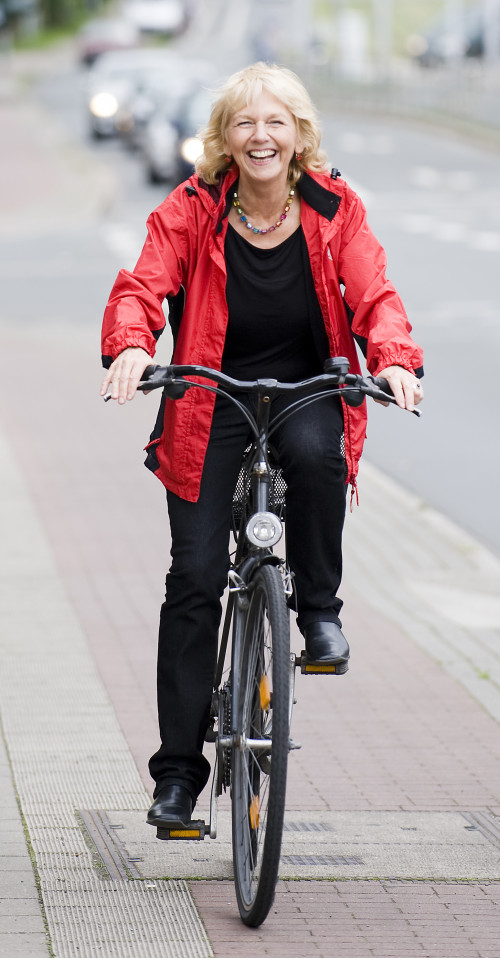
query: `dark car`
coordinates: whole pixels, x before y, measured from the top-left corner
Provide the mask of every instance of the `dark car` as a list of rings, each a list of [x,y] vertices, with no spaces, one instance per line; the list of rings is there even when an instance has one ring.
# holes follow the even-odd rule
[[[205,89],[198,89],[184,105],[178,120],[179,135],[177,145],[177,159],[175,177],[175,183],[181,182],[189,177],[194,172],[194,163],[201,153],[203,149],[201,141],[198,136],[200,129],[208,122],[213,96]]]
[[[200,129],[208,120],[212,99],[210,93],[204,88],[200,88],[185,98],[174,113],[168,104],[154,114],[146,126],[142,144],[142,151],[147,177],[152,182],[166,181],[174,186],[188,178],[194,172],[194,163],[203,150],[201,141],[197,135]]]
[[[127,98],[122,102],[116,118],[116,126],[129,146],[136,148],[142,146],[145,129],[149,121],[159,112],[171,118],[178,114],[184,101],[196,91],[202,82],[209,82],[213,74],[213,68],[209,62],[195,58],[183,57],[177,59],[175,69],[154,67],[138,76]]]
[[[88,75],[86,94],[88,115],[91,135],[95,137],[107,137],[117,134],[117,120],[125,106],[143,78],[155,70],[169,72],[175,78],[181,63],[180,56],[169,49],[136,49],[128,51],[113,51],[102,55],[91,68]]]

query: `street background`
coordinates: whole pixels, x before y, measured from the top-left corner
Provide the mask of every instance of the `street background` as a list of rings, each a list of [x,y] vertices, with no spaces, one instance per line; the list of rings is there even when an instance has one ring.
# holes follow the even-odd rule
[[[3,825],[0,829],[0,955],[47,955],[323,955],[499,958],[500,760],[497,741],[500,716],[500,506],[496,491],[499,462],[496,377],[499,336],[500,136],[498,64],[493,51],[474,63],[457,56],[433,70],[404,57],[406,39],[387,27],[388,4],[379,3],[378,20],[359,19],[378,5],[215,1],[197,4],[190,30],[176,42],[181,50],[208,55],[225,74],[256,56],[261,37],[274,37],[275,50],[302,74],[319,105],[329,159],[361,194],[426,357],[425,400],[422,419],[372,405],[359,505],[347,519],[344,623],[354,652],[346,681],[314,680],[298,683],[294,735],[304,746],[290,758],[290,833],[304,831],[301,865],[292,844],[272,915],[257,933],[242,927],[236,914],[224,840],[189,849],[187,864],[142,827],[151,789],[146,760],[156,746],[155,653],[157,620],[169,547],[163,489],[142,467],[142,452],[157,411],[154,394],[121,408],[99,401],[99,335],[102,312],[117,269],[134,264],[145,236],[145,220],[169,187],[147,183],[140,161],[117,140],[90,139],[85,110],[86,71],[78,64],[73,40],[45,50],[2,50],[0,79],[1,168],[0,193],[0,382],[2,550],[0,616],[0,704],[6,753],[0,760]],[[115,873],[102,834],[122,828],[126,879]],[[158,360],[168,361],[170,345],[165,336]]]

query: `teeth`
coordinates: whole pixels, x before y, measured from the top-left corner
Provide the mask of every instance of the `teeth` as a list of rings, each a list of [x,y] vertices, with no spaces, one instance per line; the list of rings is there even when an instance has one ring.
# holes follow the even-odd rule
[[[253,157],[258,158],[264,158],[269,157],[274,155],[275,151],[271,150],[265,150],[261,151],[251,151],[250,155]]]

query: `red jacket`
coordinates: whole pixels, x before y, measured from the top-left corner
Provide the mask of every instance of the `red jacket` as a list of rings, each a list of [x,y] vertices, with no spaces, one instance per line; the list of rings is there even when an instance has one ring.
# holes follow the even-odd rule
[[[156,342],[165,325],[163,302],[168,297],[175,342],[173,362],[199,364],[220,370],[228,315],[225,293],[226,277],[224,248],[231,198],[229,191],[237,176],[237,170],[230,169],[217,187],[208,186],[195,175],[175,189],[148,218],[148,236],[135,270],[119,272],[105,311],[102,340],[103,363],[107,367],[125,347],[140,346],[154,356]],[[411,328],[399,296],[385,275],[386,259],[384,251],[368,227],[364,205],[347,183],[326,173],[306,173],[297,185],[301,196],[301,222],[309,252],[313,278],[330,345],[331,356],[347,356],[352,371],[359,372],[355,339],[365,353],[368,369],[374,376],[386,366],[398,364],[421,375],[422,352],[410,337]],[[216,397],[207,391],[192,389],[180,400],[163,400],[148,448],[147,464],[166,487],[185,499],[196,502]],[[345,450],[349,482],[354,483],[365,436],[366,412],[364,403],[360,408],[344,406]]]

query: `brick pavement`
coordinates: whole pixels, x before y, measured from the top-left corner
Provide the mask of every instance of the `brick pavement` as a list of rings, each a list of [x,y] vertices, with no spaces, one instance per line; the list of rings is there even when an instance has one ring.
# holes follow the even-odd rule
[[[125,410],[101,405],[93,392],[99,378],[88,333],[63,338],[56,348],[35,330],[24,335],[4,329],[0,382],[1,408],[15,392],[15,356],[22,354],[27,384],[3,420],[55,553],[61,576],[80,618],[118,718],[145,783],[149,787],[146,760],[155,743],[154,672],[156,619],[168,546],[162,489],[142,468],[140,451],[152,417],[150,400],[141,398]],[[288,806],[300,810],[484,810],[497,815],[500,807],[500,759],[497,722],[451,677],[384,616],[364,604],[347,569],[344,622],[353,647],[352,669],[342,680],[298,678],[293,734],[304,747],[291,755]],[[225,882],[191,883],[191,890],[218,958],[227,954],[312,955],[426,955],[441,958],[498,958],[498,884],[356,882],[309,883],[281,881],[272,915],[264,927],[255,933],[243,928],[236,916],[232,887]],[[363,522],[362,508],[348,523]],[[43,382],[36,371],[44,369]]]
[[[262,955],[296,958],[365,958],[481,958],[498,958],[500,934],[500,885],[466,885],[400,882],[297,882],[279,883],[274,907],[265,925],[259,929],[243,929],[235,915],[235,897],[230,886],[205,882],[191,883],[191,890],[218,958],[258,958]]]
[[[122,410],[98,401],[98,316],[86,330],[67,327],[13,329],[4,315],[0,364],[0,419],[23,472],[55,556],[62,581],[78,615],[130,749],[148,789],[147,758],[156,743],[154,676],[156,618],[169,549],[162,487],[143,470],[141,451],[152,421],[154,400],[142,399]],[[341,680],[299,678],[293,734],[304,746],[291,756],[288,806],[300,810],[479,810],[500,814],[500,761],[497,723],[470,694],[388,617],[366,604],[356,589],[354,570],[346,570],[344,623],[353,647],[352,670]],[[274,910],[261,930],[244,929],[237,917],[233,889],[229,882],[192,882],[189,886],[217,956],[345,956],[466,958],[500,958],[499,883],[399,882],[375,881],[279,882]],[[26,382],[17,390],[15,369],[22,355]],[[348,531],[363,520],[363,506],[348,522]]]

